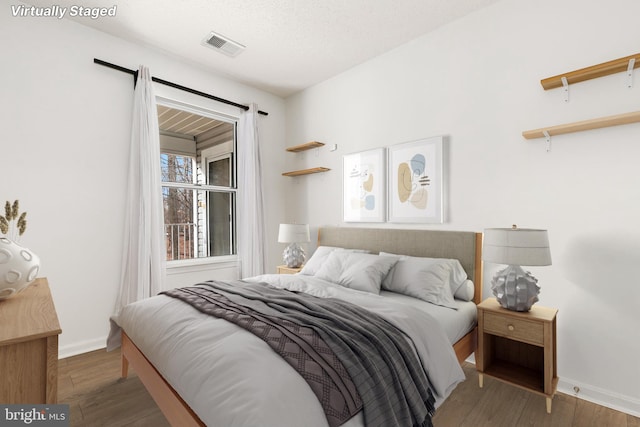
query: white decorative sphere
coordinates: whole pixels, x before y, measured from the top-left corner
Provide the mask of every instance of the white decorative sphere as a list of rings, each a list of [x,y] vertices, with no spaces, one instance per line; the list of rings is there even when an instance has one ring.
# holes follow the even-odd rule
[[[24,289],[36,279],[39,271],[40,261],[37,255],[29,250],[6,238],[2,237],[0,240],[0,300],[5,299]]]

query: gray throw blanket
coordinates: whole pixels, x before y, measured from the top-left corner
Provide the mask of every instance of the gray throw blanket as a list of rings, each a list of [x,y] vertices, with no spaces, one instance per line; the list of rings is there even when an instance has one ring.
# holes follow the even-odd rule
[[[313,329],[328,345],[347,370],[362,400],[365,426],[432,426],[431,417],[434,411],[434,399],[426,375],[411,346],[402,332],[381,317],[350,303],[337,299],[321,298],[274,288],[268,285],[245,282],[226,283],[213,281],[200,284],[196,287],[185,288],[164,292],[169,296],[183,300],[201,311],[210,313],[220,311],[205,308],[208,304],[225,305],[211,301],[222,301],[216,295],[223,296],[229,301],[244,307],[242,311],[285,328],[289,323]],[[329,424],[335,424],[328,417]]]
[[[242,304],[232,301],[222,292],[203,287],[189,287],[169,291],[164,294],[184,301],[205,314],[224,319],[245,329],[263,340],[304,378],[320,402],[330,427],[338,427],[362,410],[362,401],[352,380],[344,366],[321,336],[311,328],[296,324],[287,320],[262,314]],[[233,299],[238,299],[234,294]]]

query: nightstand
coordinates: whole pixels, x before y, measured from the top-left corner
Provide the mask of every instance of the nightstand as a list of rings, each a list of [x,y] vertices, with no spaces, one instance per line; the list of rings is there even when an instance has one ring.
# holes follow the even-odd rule
[[[280,265],[278,266],[277,267],[277,274],[295,274],[301,271],[303,266],[299,267],[288,267],[285,265]]]
[[[486,375],[535,393],[545,396],[547,413],[551,412],[552,399],[557,389],[556,326],[556,317],[558,310],[534,305],[529,312],[517,312],[502,308],[495,298],[489,298],[478,305],[478,343],[476,355],[476,365],[479,375],[479,385],[483,388],[483,377]]]

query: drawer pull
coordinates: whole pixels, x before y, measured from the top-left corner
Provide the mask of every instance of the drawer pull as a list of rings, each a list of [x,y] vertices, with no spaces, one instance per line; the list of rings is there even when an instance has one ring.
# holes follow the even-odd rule
[[[515,326],[513,324],[509,324],[507,327],[509,331],[513,331],[515,330]]]

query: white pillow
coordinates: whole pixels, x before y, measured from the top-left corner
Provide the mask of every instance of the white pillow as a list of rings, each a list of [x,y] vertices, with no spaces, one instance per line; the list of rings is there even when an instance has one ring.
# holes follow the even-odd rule
[[[324,246],[320,246],[316,248],[316,249],[311,258],[307,260],[299,274],[306,275],[315,275],[317,271],[322,265],[326,260],[330,253],[337,249],[336,247]]]
[[[475,291],[475,287],[472,281],[467,279],[457,290],[454,294],[454,298],[465,301],[472,301],[474,297]]]
[[[325,246],[320,246],[316,248],[313,254],[309,260],[307,260],[299,274],[312,276],[316,274],[319,269],[324,263],[332,252],[337,250],[347,252],[362,252],[364,253],[368,251],[357,249],[346,249],[337,247]]]
[[[322,266],[314,276],[349,288],[377,294],[379,294],[382,281],[392,267],[397,262],[397,257],[382,256],[358,252],[332,251]]]
[[[404,268],[412,267],[416,268],[415,272],[417,273],[421,267],[437,263],[445,263],[451,265],[451,276],[449,282],[452,296],[453,296],[468,278],[467,274],[458,259],[435,258],[419,257],[415,257],[404,255],[395,255],[400,257],[401,260],[405,260],[410,259],[412,262],[408,265],[403,265]],[[393,277],[394,269],[392,269],[389,275],[383,282],[383,288],[386,289]],[[380,252],[380,255],[387,256],[391,256],[395,254]],[[410,272],[406,274],[412,274]]]

